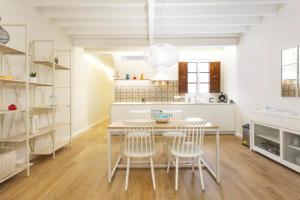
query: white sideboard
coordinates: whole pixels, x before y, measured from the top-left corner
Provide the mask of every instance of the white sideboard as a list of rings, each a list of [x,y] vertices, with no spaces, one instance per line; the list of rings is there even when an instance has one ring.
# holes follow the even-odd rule
[[[291,113],[281,112],[273,112],[261,110],[256,110],[251,113],[251,124],[250,128],[251,134],[251,150],[255,151],[263,155],[288,167],[300,173],[300,115]]]
[[[111,106],[111,122],[119,120],[129,119],[130,110],[183,110],[183,117],[199,117],[219,125],[220,127],[221,133],[229,133],[231,134],[235,132],[235,104],[229,104],[197,103],[193,104],[187,103],[125,103],[119,102],[121,103],[113,103]]]

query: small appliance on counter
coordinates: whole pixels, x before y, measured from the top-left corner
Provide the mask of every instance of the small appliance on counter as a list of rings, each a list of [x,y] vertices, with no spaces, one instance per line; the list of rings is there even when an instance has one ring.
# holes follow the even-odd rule
[[[228,99],[227,101],[227,95],[222,92],[221,93],[218,97],[218,103],[227,103]]]

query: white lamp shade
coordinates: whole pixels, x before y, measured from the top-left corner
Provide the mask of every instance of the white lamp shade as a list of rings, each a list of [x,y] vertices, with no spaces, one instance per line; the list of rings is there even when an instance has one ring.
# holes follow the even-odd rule
[[[179,52],[175,46],[169,44],[163,43],[162,44],[158,44],[150,46],[145,52],[145,54],[146,60],[149,65],[153,67],[169,67],[177,63],[179,58]]]
[[[165,72],[166,68],[167,67],[157,67],[156,69],[156,73],[152,79],[152,81],[169,81],[170,79],[166,74]]]

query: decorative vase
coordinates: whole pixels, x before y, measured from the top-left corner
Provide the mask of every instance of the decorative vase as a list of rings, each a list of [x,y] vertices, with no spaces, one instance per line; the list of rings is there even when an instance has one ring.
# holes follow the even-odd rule
[[[37,77],[30,77],[29,80],[30,83],[37,83]]]
[[[58,57],[55,57],[55,64],[58,64],[59,60]]]
[[[126,80],[129,80],[130,79],[130,75],[128,74],[126,74]]]
[[[0,43],[5,45],[6,44],[10,41],[10,36],[8,32],[1,26],[0,27]],[[0,20],[1,22],[1,17]]]

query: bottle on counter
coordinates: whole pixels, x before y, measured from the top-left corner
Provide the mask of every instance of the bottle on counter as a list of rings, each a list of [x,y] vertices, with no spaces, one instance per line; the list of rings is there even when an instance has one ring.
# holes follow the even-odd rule
[[[140,78],[140,80],[144,80],[144,73],[141,73]]]

